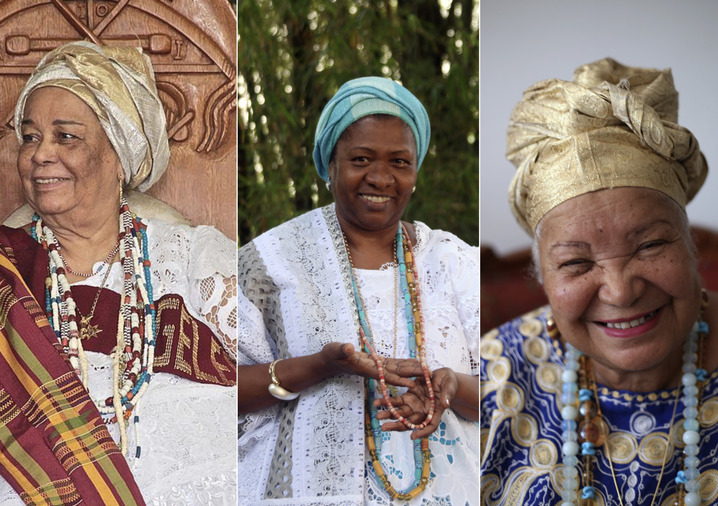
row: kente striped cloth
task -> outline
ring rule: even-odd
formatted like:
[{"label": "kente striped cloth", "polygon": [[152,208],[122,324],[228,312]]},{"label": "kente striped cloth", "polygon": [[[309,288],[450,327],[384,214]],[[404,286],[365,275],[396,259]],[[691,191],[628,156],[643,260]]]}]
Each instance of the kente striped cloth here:
[{"label": "kente striped cloth", "polygon": [[95,406],[65,357],[60,353],[56,338],[45,317],[44,312],[33,297],[7,252],[0,248],[0,473],[28,505],[73,505],[77,504],[128,505],[141,505],[145,504],[125,459],[112,439]]}]

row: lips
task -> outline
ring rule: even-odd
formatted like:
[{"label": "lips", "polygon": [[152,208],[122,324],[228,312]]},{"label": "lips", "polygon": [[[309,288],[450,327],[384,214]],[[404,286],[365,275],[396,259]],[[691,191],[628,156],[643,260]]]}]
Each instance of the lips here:
[{"label": "lips", "polygon": [[34,178],[33,181],[36,184],[51,184],[60,182],[68,180],[67,178],[63,178],[55,177],[53,178]]},{"label": "lips", "polygon": [[651,311],[652,312],[633,320],[613,323],[608,322],[602,323],[604,325],[609,328],[616,329],[625,329],[634,328],[639,326],[645,323],[654,317],[658,312],[658,310]]},{"label": "lips", "polygon": [[627,319],[608,321],[595,321],[594,323],[600,326],[607,335],[616,338],[630,338],[640,336],[651,330],[657,326],[660,319],[662,307],[655,310],[637,317]]},{"label": "lips", "polygon": [[388,202],[390,199],[390,197],[373,195],[365,194],[360,194],[360,197],[372,203],[381,204]]}]

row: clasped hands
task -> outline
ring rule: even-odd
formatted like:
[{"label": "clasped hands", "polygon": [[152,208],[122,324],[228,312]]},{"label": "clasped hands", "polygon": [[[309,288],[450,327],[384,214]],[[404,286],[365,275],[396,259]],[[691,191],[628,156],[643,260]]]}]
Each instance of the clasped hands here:
[{"label": "clasped hands", "polygon": [[[384,373],[385,384],[406,387],[407,391],[399,396],[389,398],[396,413],[415,425],[419,425],[427,418],[431,408],[429,392],[420,363],[415,359],[397,359],[380,357]],[[351,343],[329,343],[322,351],[328,360],[329,364],[337,374],[354,374],[379,380],[379,372],[374,359],[367,353],[355,350]],[[444,410],[449,408],[458,388],[458,380],[452,368],[443,368],[431,372],[431,383],[435,400],[435,410],[431,420],[424,428],[412,431],[411,439],[418,439],[428,436],[438,428]],[[399,419],[382,424],[382,431],[402,431],[409,430]],[[388,409],[378,411],[377,420],[387,420],[395,418]],[[374,401],[374,406],[387,408],[385,398]]]}]

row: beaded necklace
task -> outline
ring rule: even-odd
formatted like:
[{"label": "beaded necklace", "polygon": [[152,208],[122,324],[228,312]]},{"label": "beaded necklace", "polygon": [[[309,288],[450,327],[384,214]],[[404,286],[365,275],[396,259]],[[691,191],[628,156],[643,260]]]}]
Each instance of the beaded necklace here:
[{"label": "beaded necklace", "polygon": [[[596,457],[595,449],[606,442],[606,452],[614,483],[621,506],[623,502],[617,483],[606,435],[600,429],[602,416],[596,384],[588,358],[570,344],[566,342],[565,365],[562,375],[561,418],[563,463],[565,467],[561,493],[563,506],[593,504],[598,492],[593,485],[593,468]],[[684,429],[683,440],[686,445],[683,452],[683,470],[677,471],[677,505],[700,506],[698,459],[700,439],[698,417],[701,387],[707,378],[706,370],[698,366],[700,347],[709,330],[707,323],[702,320],[702,315],[707,303],[707,295],[703,291],[701,313],[685,340],[682,371]],[[655,502],[667,460],[669,443],[667,441],[661,470],[651,504]],[[547,333],[553,339],[558,339],[560,335],[551,316],[547,321]],[[673,426],[681,388],[677,388],[671,421]],[[582,480],[579,478],[579,451],[583,465]],[[579,489],[581,480],[584,486]]]},{"label": "beaded necklace", "polygon": [[[400,223],[395,240],[400,286],[405,304],[405,316],[407,323],[410,356],[419,360],[423,371],[430,398],[430,412],[421,424],[413,424],[397,413],[390,402],[388,390],[385,382],[382,362],[376,351],[371,328],[364,307],[363,301],[355,275],[353,263],[346,236],[344,236],[345,247],[350,261],[352,288],[360,323],[359,331],[363,349],[372,356],[379,372],[379,386],[386,405],[394,417],[413,430],[421,429],[431,422],[435,409],[435,403],[429,369],[426,362],[426,351],[423,339],[423,321],[418,280],[414,266],[410,243],[407,232]],[[366,399],[365,422],[365,434],[368,448],[373,467],[382,485],[392,498],[410,500],[420,494],[426,487],[430,473],[430,453],[427,437],[413,441],[415,467],[413,488],[404,492],[397,491],[391,484],[382,467],[379,455],[381,450],[382,434],[377,416],[378,408],[374,406],[374,395],[377,385],[376,380],[368,378],[365,382]]]},{"label": "beaded necklace", "polygon": [[[126,200],[122,197],[119,212],[119,223],[120,231],[118,237],[123,275],[123,284],[117,326],[117,345],[113,353],[113,396],[106,399],[94,401],[99,411],[106,423],[117,423],[120,431],[120,444],[123,454],[127,451],[126,423],[149,384],[153,371],[155,340],[155,312],[148,252],[146,225],[131,213]],[[78,312],[66,274],[66,267],[59,253],[57,241],[51,229],[44,225],[40,217],[36,214],[33,218],[32,235],[48,253],[49,261],[48,276],[46,280],[46,314],[62,348],[83,384],[87,388],[87,364],[78,329]],[[135,457],[140,458],[141,448],[137,439]],[[135,412],[134,422],[136,432],[139,418]]]}]

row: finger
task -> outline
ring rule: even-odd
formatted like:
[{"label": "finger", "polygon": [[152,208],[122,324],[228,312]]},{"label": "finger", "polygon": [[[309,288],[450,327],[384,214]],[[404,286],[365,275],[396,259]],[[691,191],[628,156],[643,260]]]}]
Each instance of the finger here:
[{"label": "finger", "polygon": [[403,432],[409,430],[404,424],[398,421],[393,421],[391,422],[387,422],[382,424],[381,429],[383,432]]},{"label": "finger", "polygon": [[443,409],[436,409],[431,421],[424,428],[413,431],[411,435],[411,439],[414,440],[426,437],[434,432],[438,427],[441,420],[441,414],[443,413]]},{"label": "finger", "polygon": [[410,377],[402,377],[395,374],[385,371],[384,373],[385,383],[396,386],[400,386],[408,388],[415,388],[416,384]]},{"label": "finger", "polygon": [[345,357],[348,357],[354,354],[356,350],[355,349],[352,343],[344,343],[341,348],[342,352],[343,352]]}]

